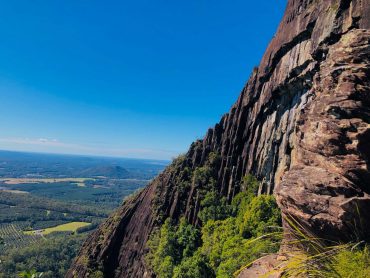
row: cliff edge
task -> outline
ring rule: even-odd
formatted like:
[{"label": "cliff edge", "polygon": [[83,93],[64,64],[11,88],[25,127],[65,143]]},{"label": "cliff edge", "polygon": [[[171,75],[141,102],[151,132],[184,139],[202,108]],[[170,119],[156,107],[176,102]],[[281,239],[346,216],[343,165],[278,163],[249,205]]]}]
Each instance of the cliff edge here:
[{"label": "cliff edge", "polygon": [[198,190],[202,185],[187,177],[185,169],[194,169],[205,164],[207,156],[212,152],[220,154],[220,160],[213,168],[218,191],[230,200],[240,191],[240,182],[246,173],[251,173],[262,181],[259,192],[274,194],[284,215],[297,219],[315,234],[337,240],[348,241],[355,237],[370,238],[370,174],[369,170],[370,142],[370,0],[289,0],[285,13],[275,36],[268,47],[259,66],[253,72],[237,101],[215,127],[209,130],[203,140],[194,142],[187,153],[175,161],[144,190],[129,200],[92,234],[84,244],[66,277],[87,277],[96,270],[102,271],[106,277],[151,277],[152,273],[145,263],[146,242],[151,232],[168,217],[176,219],[183,215],[194,225],[198,224],[199,197]]}]

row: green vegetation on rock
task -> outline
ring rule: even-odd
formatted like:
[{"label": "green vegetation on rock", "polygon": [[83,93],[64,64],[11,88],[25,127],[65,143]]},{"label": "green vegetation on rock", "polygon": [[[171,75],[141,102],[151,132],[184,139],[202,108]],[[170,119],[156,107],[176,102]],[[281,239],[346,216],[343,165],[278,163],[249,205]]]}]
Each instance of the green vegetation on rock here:
[{"label": "green vegetation on rock", "polygon": [[231,206],[228,205],[227,202],[226,198],[219,195],[216,191],[212,190],[205,195],[203,200],[201,202],[201,210],[198,215],[198,216],[203,223],[206,223],[211,220],[221,220],[226,218],[230,215],[231,211]]},{"label": "green vegetation on rock", "polygon": [[338,277],[352,277],[363,278],[370,277],[370,251],[368,245],[363,248],[348,248],[337,253],[334,257],[331,264],[333,268],[334,272],[338,273]]},{"label": "green vegetation on rock", "polygon": [[370,254],[368,242],[361,241],[346,243],[329,241],[323,238],[318,238],[296,220],[292,218],[285,218],[285,222],[289,225],[292,235],[292,240],[287,241],[286,244],[295,245],[299,244],[301,248],[294,248],[286,251],[287,261],[283,264],[279,270],[284,278],[293,277],[341,278],[348,277],[365,278],[370,277]]},{"label": "green vegetation on rock", "polygon": [[[168,218],[158,231],[153,232],[148,242],[149,252],[146,257],[148,263],[158,277],[233,277],[233,273],[245,264],[254,260],[263,254],[277,251],[281,232],[276,236],[262,237],[273,228],[281,225],[280,212],[272,196],[263,195],[256,196],[257,189],[259,184],[256,179],[249,176],[245,178],[242,185],[245,190],[234,197],[232,203],[228,204],[227,200],[216,192],[209,174],[210,168],[205,166],[194,170],[194,176],[195,182],[202,183],[204,188],[210,188],[208,192],[204,194],[201,203],[201,209],[198,215],[203,224],[202,229],[190,225],[183,217],[177,225]],[[203,183],[211,181],[211,185],[207,186]]]}]

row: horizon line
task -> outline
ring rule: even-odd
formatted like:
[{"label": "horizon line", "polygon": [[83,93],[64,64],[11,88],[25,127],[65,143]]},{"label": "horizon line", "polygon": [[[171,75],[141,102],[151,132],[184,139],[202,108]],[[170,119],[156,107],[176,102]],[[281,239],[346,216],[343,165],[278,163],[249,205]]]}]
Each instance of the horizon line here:
[{"label": "horizon line", "polygon": [[95,154],[89,154],[75,153],[71,153],[65,152],[67,153],[58,152],[38,151],[14,150],[16,149],[4,149],[0,148],[0,152],[22,153],[27,154],[34,154],[47,155],[72,156],[81,157],[102,158],[111,158],[109,159],[115,158],[120,159],[137,160],[158,161],[166,162],[170,162],[175,158],[167,159],[148,158],[128,157],[116,155],[107,155],[101,154],[103,155]]}]

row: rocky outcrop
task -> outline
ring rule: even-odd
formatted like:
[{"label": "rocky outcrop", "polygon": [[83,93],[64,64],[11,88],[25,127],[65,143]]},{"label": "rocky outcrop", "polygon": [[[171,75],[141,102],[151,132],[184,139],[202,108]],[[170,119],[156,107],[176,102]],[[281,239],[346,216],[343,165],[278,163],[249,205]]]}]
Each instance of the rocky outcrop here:
[{"label": "rocky outcrop", "polygon": [[218,190],[230,200],[240,191],[240,181],[245,174],[251,173],[263,182],[259,192],[275,194],[283,214],[299,220],[316,235],[347,241],[353,237],[370,237],[370,176],[369,169],[370,147],[370,67],[369,63],[370,41],[370,0],[289,0],[285,14],[275,36],[267,49],[259,67],[255,69],[237,101],[216,126],[208,131],[204,139],[192,144],[189,151],[170,166],[139,194],[128,201],[95,232],[86,241],[77,259],[66,277],[85,277],[96,271],[102,271],[106,277],[148,277],[152,275],[145,262],[146,242],[151,231],[167,217],[177,219],[184,214],[192,224],[198,224],[197,215],[199,204],[199,184],[189,179],[187,171],[203,165],[210,151],[219,153],[221,158],[214,169]]},{"label": "rocky outcrop", "polygon": [[369,119],[370,84],[369,75],[370,31],[352,29],[342,35],[339,41],[328,49],[325,60],[321,62],[319,71],[315,74],[310,92],[312,98],[301,112],[294,136],[295,146],[291,156],[293,159],[289,170],[283,176],[281,182],[277,183],[275,191],[284,213],[295,217],[322,236],[346,240],[354,239],[359,236],[370,236],[362,233],[369,233],[370,211],[370,173],[368,169],[370,140]]},{"label": "rocky outcrop", "polygon": [[255,261],[248,267],[244,269],[239,273],[238,278],[255,278],[259,277],[272,278],[278,278],[282,277],[283,273],[283,271],[279,270],[282,268],[282,264],[285,263],[279,257],[279,255],[275,254],[271,254],[263,257]]}]

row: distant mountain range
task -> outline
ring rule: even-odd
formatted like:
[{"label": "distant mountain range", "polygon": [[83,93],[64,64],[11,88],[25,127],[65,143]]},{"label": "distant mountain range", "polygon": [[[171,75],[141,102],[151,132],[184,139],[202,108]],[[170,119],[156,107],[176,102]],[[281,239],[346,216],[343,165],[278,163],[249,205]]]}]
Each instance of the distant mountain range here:
[{"label": "distant mountain range", "polygon": [[71,155],[47,154],[5,151],[0,151],[0,177],[5,178],[54,178],[77,177],[94,177],[101,176],[118,179],[127,178],[151,179],[164,169],[170,161],[121,158],[83,156]]}]

